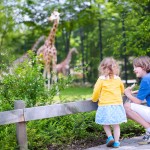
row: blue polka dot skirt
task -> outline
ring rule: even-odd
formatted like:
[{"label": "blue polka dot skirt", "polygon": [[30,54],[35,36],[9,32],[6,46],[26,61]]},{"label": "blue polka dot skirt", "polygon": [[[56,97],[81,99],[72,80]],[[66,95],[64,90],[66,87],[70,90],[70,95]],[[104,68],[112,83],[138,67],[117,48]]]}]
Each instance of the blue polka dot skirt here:
[{"label": "blue polka dot skirt", "polygon": [[106,125],[121,124],[119,123],[127,122],[127,119],[124,107],[122,106],[124,105],[108,105],[106,106],[99,106],[96,113],[95,121],[97,124]]}]

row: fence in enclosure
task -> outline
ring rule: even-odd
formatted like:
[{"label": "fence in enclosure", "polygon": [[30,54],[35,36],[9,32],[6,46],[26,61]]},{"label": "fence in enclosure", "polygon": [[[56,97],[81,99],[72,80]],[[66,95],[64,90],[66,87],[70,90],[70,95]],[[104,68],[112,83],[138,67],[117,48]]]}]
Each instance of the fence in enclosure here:
[{"label": "fence in enclosure", "polygon": [[0,125],[2,125],[16,123],[16,133],[18,145],[20,149],[21,150],[27,150],[28,148],[27,140],[26,123],[27,121],[36,120],[54,117],[61,116],[78,113],[81,112],[87,112],[91,111],[96,110],[97,106],[97,103],[94,103],[90,100],[81,101],[65,103],[63,104],[56,104],[44,106],[34,107],[29,108],[25,108],[25,104],[24,101],[20,100],[16,101],[15,100],[14,110],[0,112]]},{"label": "fence in enclosure", "polygon": [[[97,109],[97,103],[94,103],[90,100],[86,100],[82,101],[72,102],[61,104],[57,104],[42,106],[27,108],[25,108],[25,104],[24,101],[20,100],[16,101],[15,100],[14,109],[15,110],[0,112],[0,125],[11,124],[16,123],[16,133],[18,145],[20,150],[27,150],[28,148],[27,140],[26,123],[27,121],[44,119],[46,118],[50,118],[54,117],[61,116],[78,113],[83,112],[88,112],[93,111]],[[124,100],[126,100],[126,97],[123,97]]]}]

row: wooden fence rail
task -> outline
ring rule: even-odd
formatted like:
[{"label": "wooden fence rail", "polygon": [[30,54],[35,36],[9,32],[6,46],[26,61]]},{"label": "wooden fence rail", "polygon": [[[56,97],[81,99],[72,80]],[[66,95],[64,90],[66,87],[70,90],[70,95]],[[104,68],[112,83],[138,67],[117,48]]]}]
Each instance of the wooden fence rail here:
[{"label": "wooden fence rail", "polygon": [[25,108],[25,104],[24,101],[21,100],[15,101],[14,108],[16,109],[8,111],[0,112],[0,125],[2,125],[16,123],[16,128],[17,134],[16,132],[18,145],[20,149],[21,150],[26,150],[28,149],[27,140],[26,123],[27,121],[36,120],[54,117],[61,116],[78,113],[83,112],[89,112],[97,109],[97,103],[94,103],[90,100],[81,101],[65,103],[63,104],[56,104],[44,106],[35,107],[29,108]]}]

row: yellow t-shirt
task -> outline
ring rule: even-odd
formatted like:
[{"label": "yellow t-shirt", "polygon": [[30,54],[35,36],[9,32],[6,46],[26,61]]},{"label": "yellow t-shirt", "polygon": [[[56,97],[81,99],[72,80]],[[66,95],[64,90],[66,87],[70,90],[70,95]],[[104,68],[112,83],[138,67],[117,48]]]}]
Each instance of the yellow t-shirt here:
[{"label": "yellow t-shirt", "polygon": [[111,79],[104,77],[106,76],[100,76],[97,81],[94,87],[92,98],[93,103],[98,101],[98,105],[100,106],[109,105],[122,104],[123,102],[122,95],[124,92],[124,86],[119,76],[113,76],[115,77]]}]

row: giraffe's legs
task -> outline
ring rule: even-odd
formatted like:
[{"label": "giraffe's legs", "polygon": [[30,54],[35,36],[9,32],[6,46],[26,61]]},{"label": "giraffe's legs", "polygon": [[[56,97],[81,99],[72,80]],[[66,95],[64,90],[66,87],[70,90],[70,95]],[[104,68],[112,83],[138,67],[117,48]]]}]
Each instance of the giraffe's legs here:
[{"label": "giraffe's legs", "polygon": [[43,77],[46,81],[47,78],[48,82],[47,80],[48,84],[47,85],[45,80],[44,84],[45,88],[48,88],[49,91],[50,87],[50,80],[51,76],[50,71],[50,67],[46,66],[44,68]]},{"label": "giraffe's legs", "polygon": [[50,66],[48,66],[47,69],[47,73],[48,85],[48,90],[50,90],[50,81],[51,77],[50,70]]},{"label": "giraffe's legs", "polygon": [[[57,76],[57,69],[56,68],[57,58],[58,57],[54,56],[52,61],[52,65],[53,75],[53,80],[52,78],[53,83],[57,83],[57,79],[58,81]],[[56,87],[57,95],[59,95],[59,91],[58,84]]]},{"label": "giraffe's legs", "polygon": [[[46,65],[44,68],[43,74],[43,78],[46,79],[47,74]],[[44,85],[46,88],[46,81],[44,81]]]}]

